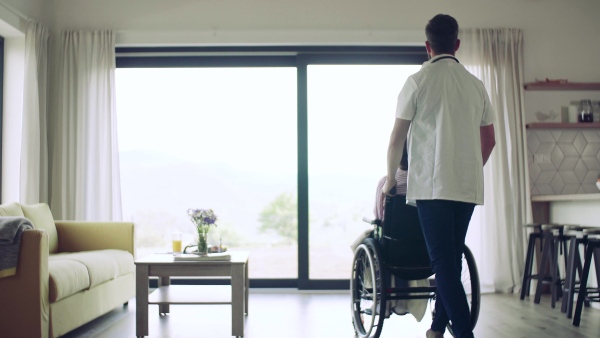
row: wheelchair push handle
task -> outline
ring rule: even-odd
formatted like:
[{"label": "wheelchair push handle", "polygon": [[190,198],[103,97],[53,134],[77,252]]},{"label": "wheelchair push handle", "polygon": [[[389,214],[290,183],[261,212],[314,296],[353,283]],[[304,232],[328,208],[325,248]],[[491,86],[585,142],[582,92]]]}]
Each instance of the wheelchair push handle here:
[{"label": "wheelchair push handle", "polygon": [[377,219],[373,219],[365,216],[362,220],[367,223],[374,225],[381,225],[381,220]]}]

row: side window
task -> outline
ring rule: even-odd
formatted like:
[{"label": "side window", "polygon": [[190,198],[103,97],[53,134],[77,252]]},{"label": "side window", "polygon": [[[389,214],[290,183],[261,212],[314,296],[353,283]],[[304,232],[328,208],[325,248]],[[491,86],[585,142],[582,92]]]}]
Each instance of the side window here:
[{"label": "side window", "polygon": [[[4,38],[0,36],[0,193],[2,190],[2,176],[3,178],[2,171],[2,142],[3,132],[2,134],[3,126],[3,105],[4,99],[3,101],[4,94],[3,96],[4,72]],[[0,203],[2,203],[1,194],[0,195]]]}]

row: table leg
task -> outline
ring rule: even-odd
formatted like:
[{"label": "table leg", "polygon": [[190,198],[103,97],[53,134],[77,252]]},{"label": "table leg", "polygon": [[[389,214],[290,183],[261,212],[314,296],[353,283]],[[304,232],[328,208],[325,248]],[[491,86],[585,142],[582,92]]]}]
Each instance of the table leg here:
[{"label": "table leg", "polygon": [[249,266],[248,268],[249,261],[247,261],[245,265],[245,314],[248,315],[249,293],[249,283],[250,285],[248,270],[249,272]]},{"label": "table leg", "polygon": [[148,284],[148,274],[149,274],[147,265],[136,265],[136,336],[139,337],[148,336],[148,291],[149,293]]},{"label": "table leg", "polygon": [[[170,284],[170,276],[159,276],[158,281],[158,287],[165,286],[169,286]],[[170,308],[169,304],[159,304],[158,309],[159,307],[159,316],[169,314],[170,310]]]},{"label": "table leg", "polygon": [[245,296],[245,288],[246,284],[245,277],[245,266],[240,264],[234,264],[231,268],[231,285],[232,317],[232,336],[240,337],[244,335],[244,328]]}]

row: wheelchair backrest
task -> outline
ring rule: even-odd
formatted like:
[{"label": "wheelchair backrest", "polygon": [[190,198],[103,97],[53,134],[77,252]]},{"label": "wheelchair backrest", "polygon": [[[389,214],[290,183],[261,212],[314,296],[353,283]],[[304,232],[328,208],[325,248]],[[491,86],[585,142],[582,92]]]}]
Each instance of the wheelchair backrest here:
[{"label": "wheelchair backrest", "polygon": [[385,207],[385,215],[382,226],[382,236],[381,241],[383,253],[384,263],[402,278],[407,279],[419,279],[426,278],[432,275],[429,256],[420,223],[417,208],[406,204],[405,196],[402,195],[386,196]]}]

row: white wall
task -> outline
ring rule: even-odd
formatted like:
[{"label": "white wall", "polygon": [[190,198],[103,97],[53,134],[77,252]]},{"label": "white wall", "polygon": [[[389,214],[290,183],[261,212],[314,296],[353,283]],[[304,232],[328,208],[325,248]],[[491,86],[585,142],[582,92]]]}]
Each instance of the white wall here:
[{"label": "white wall", "polygon": [[51,1],[43,0],[0,0],[0,7],[7,8],[24,16],[35,20],[41,23],[48,24],[49,20],[48,11]]},{"label": "white wall", "polygon": [[291,43],[317,43],[390,44],[423,43],[425,23],[435,14],[444,13],[455,16],[462,28],[499,27],[523,28],[525,39],[525,77],[527,81],[548,78],[566,78],[572,81],[600,81],[600,72],[595,60],[600,53],[597,35],[600,30],[600,0],[458,0],[450,1],[428,0],[249,0],[179,0],[175,1],[153,0],[54,0],[52,23],[57,29],[112,29],[118,31],[118,43],[122,45]]}]

